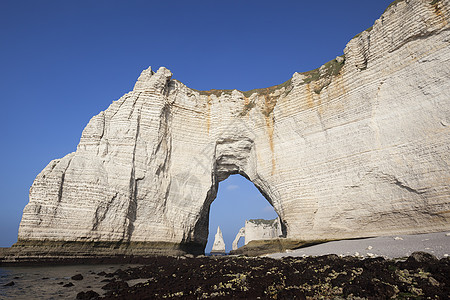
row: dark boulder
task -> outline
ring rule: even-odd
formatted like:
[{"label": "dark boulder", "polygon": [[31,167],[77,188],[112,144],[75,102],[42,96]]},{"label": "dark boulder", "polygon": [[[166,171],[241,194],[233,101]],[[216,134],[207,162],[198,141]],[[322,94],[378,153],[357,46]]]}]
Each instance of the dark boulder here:
[{"label": "dark boulder", "polygon": [[78,280],[76,281],[83,280],[83,276],[81,274],[77,274],[71,277],[72,280]]},{"label": "dark boulder", "polygon": [[98,299],[100,295],[94,291],[90,290],[86,292],[81,292],[77,294],[76,299],[83,300],[89,300]]},{"label": "dark boulder", "polygon": [[424,263],[437,262],[438,260],[435,256],[429,253],[418,251],[419,252],[414,252],[409,256],[408,260],[410,261],[412,260],[420,263]]},{"label": "dark boulder", "polygon": [[74,286],[74,284],[70,282],[62,286],[65,287],[70,287]]}]

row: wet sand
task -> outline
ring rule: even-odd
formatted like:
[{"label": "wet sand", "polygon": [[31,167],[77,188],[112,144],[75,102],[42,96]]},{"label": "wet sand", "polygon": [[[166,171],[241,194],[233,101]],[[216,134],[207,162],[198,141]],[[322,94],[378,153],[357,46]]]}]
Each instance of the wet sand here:
[{"label": "wet sand", "polygon": [[[96,274],[102,272],[113,272],[120,268],[127,268],[131,265],[53,265],[51,266],[26,266],[0,267],[0,299],[75,299],[77,294],[83,290],[93,290],[101,294],[106,292],[100,288],[106,283],[100,281],[106,278]],[[80,273],[84,278],[81,280],[75,280],[70,278]],[[14,282],[14,286],[5,286],[6,284]]]},{"label": "wet sand", "polygon": [[342,256],[348,256],[375,257],[380,256],[386,258],[396,258],[407,257],[414,252],[419,251],[426,252],[432,254],[438,258],[442,258],[450,255],[450,233],[446,232],[435,233],[411,235],[401,235],[350,240],[335,241],[298,249],[294,250],[289,250],[284,253],[279,253],[268,255],[273,258],[279,258],[289,256],[297,257],[302,256],[317,256],[330,254],[334,254]]}]

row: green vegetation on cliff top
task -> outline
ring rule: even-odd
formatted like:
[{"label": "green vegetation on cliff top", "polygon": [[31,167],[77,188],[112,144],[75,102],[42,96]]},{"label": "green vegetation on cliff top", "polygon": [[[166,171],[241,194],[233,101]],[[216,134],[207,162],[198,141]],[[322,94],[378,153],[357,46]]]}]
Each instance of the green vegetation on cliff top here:
[{"label": "green vegetation on cliff top", "polygon": [[261,224],[267,225],[271,225],[275,224],[277,219],[265,220],[267,219],[252,219],[248,220],[248,222],[258,225],[263,225]]},{"label": "green vegetation on cliff top", "polygon": [[[335,76],[339,74],[345,62],[344,54],[340,57],[344,58],[340,63],[335,59],[325,63],[325,71],[320,75],[320,67],[313,70],[301,73],[303,75],[307,77],[303,80],[303,84],[308,84],[319,79],[324,77]],[[292,88],[292,77],[290,79],[281,84],[273,86],[266,88],[262,88],[254,89],[246,91],[240,91],[244,96],[248,98],[253,94],[264,95],[268,95],[279,89],[285,88],[285,93],[288,94]],[[218,97],[223,94],[231,95],[233,91],[232,89],[213,89],[206,91],[194,90],[203,95],[214,95]],[[247,108],[251,109],[254,105],[254,103],[249,103]]]},{"label": "green vegetation on cliff top", "polygon": [[[326,77],[335,76],[339,74],[345,62],[345,58],[342,54],[343,61],[339,62],[335,59],[332,60],[324,64],[326,70],[321,76],[320,71],[320,67],[313,70],[301,73],[303,75],[308,76],[304,80],[304,84],[309,84],[309,83],[317,81],[322,78]],[[286,88],[285,94],[288,94],[292,87],[292,79],[290,79],[279,85],[272,86],[267,88],[262,88],[254,89],[246,91],[240,91],[244,96],[248,98],[253,94],[264,95],[268,95],[277,90],[282,88]],[[207,91],[194,90],[203,95],[214,95],[218,97],[223,94],[231,95],[234,89],[212,89]],[[395,0],[390,3],[383,13],[384,14],[387,10],[401,2],[406,0]],[[323,88],[329,84],[325,84],[315,89],[315,92],[319,94]],[[430,5],[435,5],[442,0],[430,0]],[[249,103],[247,109],[249,110],[254,107],[254,103]],[[362,32],[369,32],[374,28],[372,26]],[[361,32],[353,37],[353,39],[358,37],[363,33]]]}]

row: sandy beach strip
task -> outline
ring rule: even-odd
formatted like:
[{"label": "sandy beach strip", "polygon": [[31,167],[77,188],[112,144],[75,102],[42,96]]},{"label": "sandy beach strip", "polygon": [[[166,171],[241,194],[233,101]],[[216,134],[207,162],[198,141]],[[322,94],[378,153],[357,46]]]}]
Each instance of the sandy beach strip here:
[{"label": "sandy beach strip", "polygon": [[334,254],[342,256],[350,256],[371,257],[398,258],[406,257],[417,251],[421,251],[429,253],[439,258],[447,257],[450,253],[450,232],[439,232],[426,234],[406,235],[390,236],[369,238],[350,240],[346,240],[334,241],[294,250],[288,250],[284,253],[277,253],[268,255],[269,257],[278,258],[289,256],[295,257],[306,256],[318,256],[330,254]]}]

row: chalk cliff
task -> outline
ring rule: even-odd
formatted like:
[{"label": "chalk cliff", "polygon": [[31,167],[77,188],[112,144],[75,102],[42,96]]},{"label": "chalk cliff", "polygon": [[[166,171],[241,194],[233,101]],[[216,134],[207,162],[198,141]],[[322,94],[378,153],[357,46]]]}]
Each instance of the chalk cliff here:
[{"label": "chalk cliff", "polygon": [[36,178],[30,190],[30,201],[24,210],[19,232],[18,245],[35,241],[58,242],[106,242],[180,246],[181,251],[202,252],[207,242],[209,207],[216,196],[218,183],[232,174],[240,173],[253,182],[272,205],[280,218],[285,237],[298,240],[334,239],[450,230],[450,59],[449,0],[410,0],[394,2],[370,29],[353,38],[347,45],[343,55],[313,71],[296,74],[282,85],[244,92],[233,90],[196,91],[173,79],[170,71],[162,67],[156,73],[150,68],[142,72],[133,89],[90,120],[83,132],[76,152],[52,161]]},{"label": "chalk cliff", "polygon": [[257,240],[263,240],[278,239],[283,237],[283,233],[281,229],[281,223],[279,218],[270,220],[260,219],[251,219],[245,221],[245,226],[240,229],[235,238],[232,244],[232,250],[238,249],[238,244],[240,239],[244,237],[244,245],[247,245],[250,241]]}]

